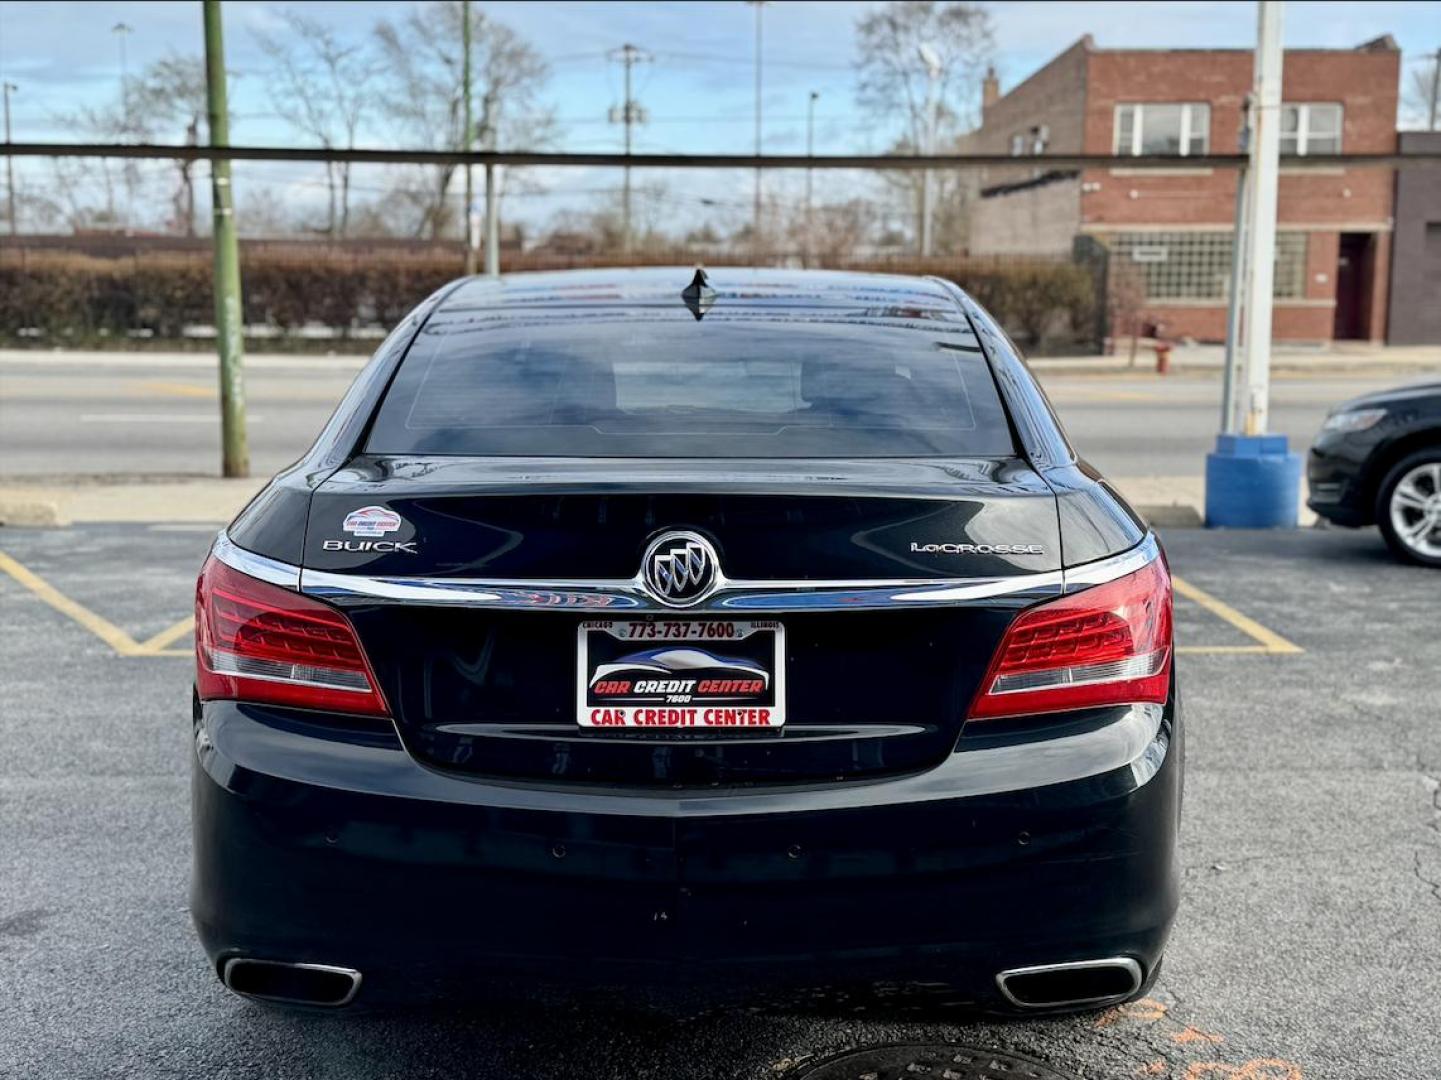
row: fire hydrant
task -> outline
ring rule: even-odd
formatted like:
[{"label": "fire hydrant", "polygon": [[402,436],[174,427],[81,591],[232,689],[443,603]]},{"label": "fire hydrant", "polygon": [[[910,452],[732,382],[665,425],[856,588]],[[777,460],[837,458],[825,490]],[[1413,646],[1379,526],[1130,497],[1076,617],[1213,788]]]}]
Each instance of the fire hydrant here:
[{"label": "fire hydrant", "polygon": [[1156,374],[1165,376],[1170,370],[1170,355],[1172,346],[1169,342],[1157,341],[1154,346],[1156,357]]}]

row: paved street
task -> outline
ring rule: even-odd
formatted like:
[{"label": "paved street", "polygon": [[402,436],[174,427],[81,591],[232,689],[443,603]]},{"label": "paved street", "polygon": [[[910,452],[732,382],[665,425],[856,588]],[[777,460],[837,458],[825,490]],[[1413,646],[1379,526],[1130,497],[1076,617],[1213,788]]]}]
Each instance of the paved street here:
[{"label": "paved street", "polygon": [[[176,360],[147,358],[144,354],[86,354],[81,363],[11,352],[0,363],[0,477],[32,477],[81,474],[216,473],[220,450],[213,357],[206,354]],[[1217,373],[1179,374],[1162,378],[1151,374],[1066,374],[1045,372],[1042,379],[1072,437],[1093,463],[1110,476],[1200,476],[1218,424],[1220,382]],[[268,475],[293,460],[309,445],[361,363],[356,357],[283,359],[258,356],[249,359],[248,390],[252,463],[256,475]],[[1280,373],[1273,384],[1271,429],[1289,436],[1293,447],[1304,450],[1330,407],[1345,399],[1380,388],[1437,377],[1436,373],[1370,374],[1363,371],[1306,374]]]},{"label": "paved street", "polygon": [[1180,666],[1189,721],[1182,908],[1163,974],[1149,999],[1105,1014],[1003,1024],[854,1003],[757,1002],[753,1008],[699,1013],[680,1002],[657,1014],[624,1000],[510,1001],[481,1008],[360,1017],[292,1018],[234,999],[215,982],[187,920],[190,641],[184,632],[194,574],[210,535],[206,527],[78,525],[67,530],[0,529],[0,844],[0,1076],[29,1080],[205,1076],[267,1080],[456,1077],[738,1080],[795,1076],[820,1056],[895,1041],[955,1042],[1023,1053],[1084,1080],[1160,1077],[1176,1080],[1420,1080],[1441,1075],[1441,972],[1434,962],[1441,933],[1441,734],[1435,694],[1437,574],[1391,562],[1374,532],[1176,533],[1166,537],[1177,577]]}]

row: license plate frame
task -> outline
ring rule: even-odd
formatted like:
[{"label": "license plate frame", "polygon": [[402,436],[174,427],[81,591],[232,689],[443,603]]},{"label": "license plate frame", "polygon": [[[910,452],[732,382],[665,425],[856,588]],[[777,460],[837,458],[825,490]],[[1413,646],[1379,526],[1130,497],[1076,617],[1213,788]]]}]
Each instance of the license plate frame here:
[{"label": "license plate frame", "polygon": [[[583,620],[577,629],[576,724],[588,730],[712,733],[779,731],[785,726],[785,629],[779,621],[768,619],[657,618]],[[719,661],[717,665],[696,667],[703,656]],[[701,654],[663,656],[658,653]]]}]

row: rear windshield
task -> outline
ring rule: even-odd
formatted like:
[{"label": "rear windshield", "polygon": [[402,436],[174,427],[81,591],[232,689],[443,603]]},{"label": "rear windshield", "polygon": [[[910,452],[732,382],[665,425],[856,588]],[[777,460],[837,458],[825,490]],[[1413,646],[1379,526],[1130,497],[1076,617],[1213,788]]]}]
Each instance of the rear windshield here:
[{"label": "rear windshield", "polygon": [[655,318],[515,319],[478,327],[452,323],[429,327],[413,346],[379,408],[366,450],[371,453],[424,455],[743,458],[808,457],[1012,456],[1014,448],[1003,409],[984,359],[965,323],[923,328],[769,318],[735,319],[716,325],[667,314]]}]

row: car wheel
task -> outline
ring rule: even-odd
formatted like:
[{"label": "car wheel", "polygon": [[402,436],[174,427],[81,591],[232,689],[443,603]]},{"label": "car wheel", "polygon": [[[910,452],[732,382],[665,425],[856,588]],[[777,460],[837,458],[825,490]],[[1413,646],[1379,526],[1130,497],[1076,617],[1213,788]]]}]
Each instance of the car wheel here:
[{"label": "car wheel", "polygon": [[1404,559],[1427,566],[1441,568],[1441,447],[1430,447],[1409,455],[1392,468],[1382,482],[1378,495],[1376,518],[1385,540],[1395,553]]}]

